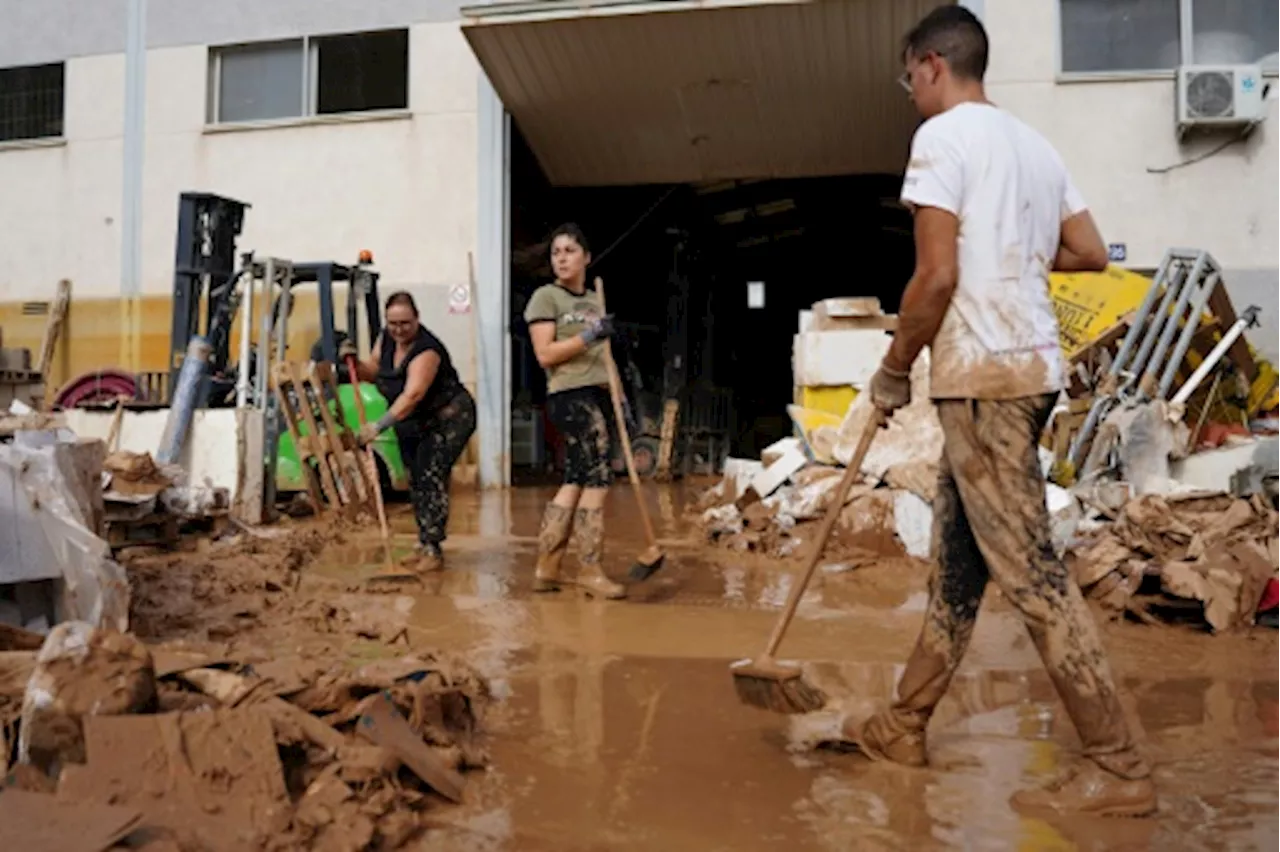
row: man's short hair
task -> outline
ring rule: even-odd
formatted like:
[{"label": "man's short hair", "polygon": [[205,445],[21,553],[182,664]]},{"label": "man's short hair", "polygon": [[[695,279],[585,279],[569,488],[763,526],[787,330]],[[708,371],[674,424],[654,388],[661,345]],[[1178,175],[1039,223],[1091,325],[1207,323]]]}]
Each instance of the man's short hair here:
[{"label": "man's short hair", "polygon": [[909,54],[919,58],[931,52],[943,57],[957,76],[982,81],[988,65],[989,42],[986,30],[978,19],[968,8],[950,5],[937,8],[926,16],[904,37],[903,59]]}]

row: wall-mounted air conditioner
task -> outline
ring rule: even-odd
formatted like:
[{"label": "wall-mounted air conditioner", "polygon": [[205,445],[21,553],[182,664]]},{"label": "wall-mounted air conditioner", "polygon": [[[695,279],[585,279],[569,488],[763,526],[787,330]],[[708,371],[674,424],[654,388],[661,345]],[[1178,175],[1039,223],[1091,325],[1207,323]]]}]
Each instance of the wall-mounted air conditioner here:
[{"label": "wall-mounted air conditioner", "polygon": [[1265,85],[1260,65],[1197,65],[1179,67],[1177,74],[1177,128],[1180,135],[1193,128],[1206,128],[1245,129],[1261,122],[1265,116]]}]

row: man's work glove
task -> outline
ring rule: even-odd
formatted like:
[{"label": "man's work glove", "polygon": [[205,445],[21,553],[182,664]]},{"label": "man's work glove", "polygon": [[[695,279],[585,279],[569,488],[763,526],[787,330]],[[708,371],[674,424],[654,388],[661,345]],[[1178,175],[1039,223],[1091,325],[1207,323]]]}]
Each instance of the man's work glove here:
[{"label": "man's work glove", "polygon": [[355,342],[347,338],[338,346],[338,358],[340,362],[345,362],[348,356],[358,358],[358,350]]},{"label": "man's work glove", "polygon": [[899,371],[889,367],[883,363],[871,379],[869,386],[870,399],[873,405],[886,414],[890,413],[909,404],[911,400],[911,390],[909,372]]},{"label": "man's work glove", "polygon": [[608,314],[591,321],[579,335],[585,344],[589,345],[598,340],[610,338],[614,334],[613,315]]}]

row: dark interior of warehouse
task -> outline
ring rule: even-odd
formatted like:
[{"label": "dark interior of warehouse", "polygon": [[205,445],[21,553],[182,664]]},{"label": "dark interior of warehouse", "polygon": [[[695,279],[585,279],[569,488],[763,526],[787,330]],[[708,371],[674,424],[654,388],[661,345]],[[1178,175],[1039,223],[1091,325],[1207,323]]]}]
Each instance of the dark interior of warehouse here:
[{"label": "dark interior of warehouse", "polygon": [[[781,180],[724,180],[691,185],[552,187],[517,127],[511,133],[511,287],[513,476],[526,482],[555,474],[556,440],[542,413],[546,380],[534,357],[523,315],[525,302],[537,287],[550,281],[548,234],[562,222],[576,222],[585,230],[594,259],[588,276],[605,280],[608,307],[621,327],[613,345],[634,417],[632,439],[647,448],[656,437],[664,399],[679,398],[681,438],[695,438],[690,453],[703,463],[728,454],[757,458],[761,449],[792,431],[786,408],[792,401],[791,349],[799,311],[826,297],[879,296],[885,312],[895,312],[913,263],[910,215],[897,203],[900,175],[867,175]],[[764,307],[748,305],[748,282],[763,282]]]}]

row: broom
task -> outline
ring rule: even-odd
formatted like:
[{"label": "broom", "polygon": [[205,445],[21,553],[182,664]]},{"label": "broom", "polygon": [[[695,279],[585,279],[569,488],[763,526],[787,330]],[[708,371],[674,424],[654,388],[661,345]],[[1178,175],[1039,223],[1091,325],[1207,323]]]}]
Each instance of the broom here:
[{"label": "broom", "polygon": [[809,713],[820,709],[826,704],[826,697],[821,690],[806,682],[798,665],[777,661],[774,657],[797,610],[800,600],[816,569],[852,486],[859,476],[862,463],[877,432],[884,422],[884,415],[877,410],[869,418],[853,455],[838,485],[800,579],[793,587],[786,605],[762,656],[738,661],[729,666],[739,701],[750,706],[785,714]]},{"label": "broom", "polygon": [[[636,558],[628,573],[629,581],[638,583],[646,580],[661,568],[665,559],[665,554],[659,547],[636,470],[622,402],[622,393],[618,371],[612,355],[611,344],[606,343],[604,350],[611,399],[629,478],[637,503],[648,547]],[[603,280],[597,276],[595,284],[600,301],[602,313],[606,313]]]}]

